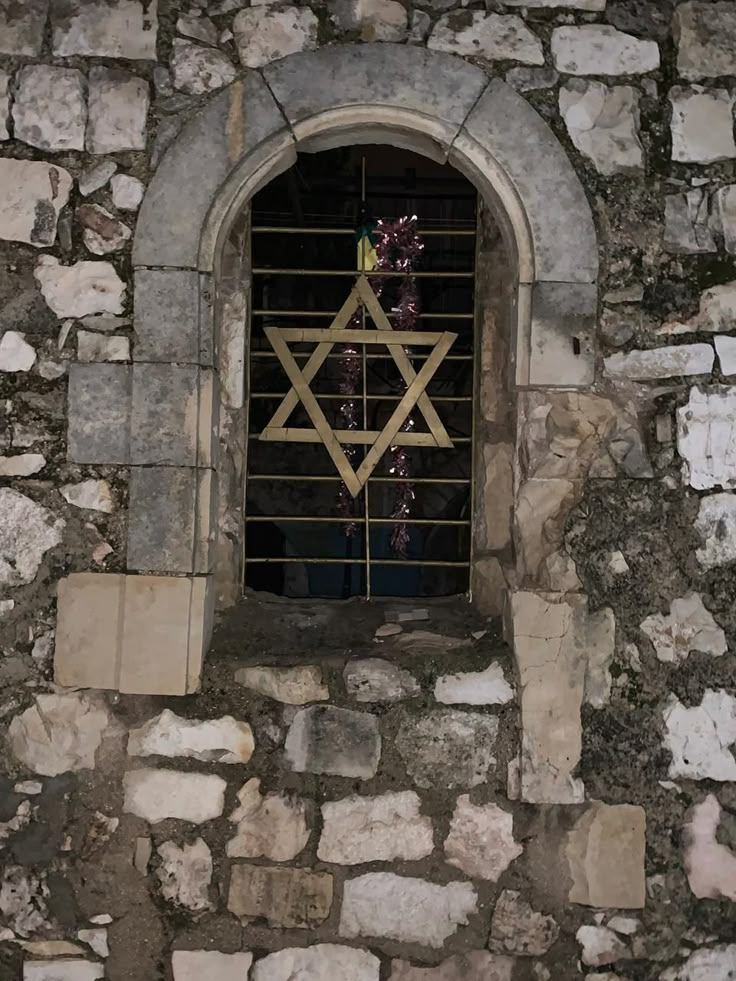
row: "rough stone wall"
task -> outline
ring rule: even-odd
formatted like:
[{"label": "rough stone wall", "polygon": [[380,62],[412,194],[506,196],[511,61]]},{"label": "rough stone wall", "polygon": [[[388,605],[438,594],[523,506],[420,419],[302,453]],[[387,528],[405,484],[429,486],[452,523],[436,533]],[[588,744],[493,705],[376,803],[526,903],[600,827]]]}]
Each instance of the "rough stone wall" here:
[{"label": "rough stone wall", "polygon": [[[736,970],[736,834],[736,723],[734,573],[736,558],[736,387],[736,283],[735,2],[490,1],[485,6],[358,0],[299,6],[224,1],[186,5],[143,0],[0,0],[0,720],[9,737],[0,800],[0,846],[6,859],[0,896],[0,977],[52,981],[211,977],[246,978],[255,951],[252,981],[307,979],[599,978],[726,981]],[[232,695],[233,678],[212,664],[202,695],[182,703],[57,691],[52,683],[56,582],[70,572],[125,570],[126,503],[146,485],[129,486],[124,423],[114,413],[119,371],[90,385],[87,364],[130,362],[132,297],[130,243],[140,199],[163,154],[190,115],[244,67],[258,68],[295,51],[370,40],[423,45],[463,56],[519,89],[551,125],[582,179],[596,217],[603,269],[595,391],[519,393],[514,567],[502,571],[517,592],[508,614],[516,664],[493,669],[493,645],[431,656],[431,672],[410,662],[380,681],[410,707],[386,712],[375,690],[356,718],[357,688],[327,665],[330,709],[313,671],[293,684],[319,686],[301,699],[314,706],[283,715],[271,698],[259,731],[263,677],[248,701]],[[478,678],[451,700],[462,708],[437,709],[435,681],[458,670],[490,672],[491,702],[474,709]],[[66,413],[68,385],[92,401],[97,424],[76,427]],[[188,729],[170,717],[128,736],[166,708],[212,724]],[[109,467],[91,466],[101,436],[120,438]],[[139,769],[135,747],[155,756],[189,758]],[[516,673],[520,714],[497,695]],[[235,826],[244,843],[228,854],[226,836]],[[435,974],[418,968],[457,955]],[[196,956],[170,955],[176,947],[210,951]]]}]

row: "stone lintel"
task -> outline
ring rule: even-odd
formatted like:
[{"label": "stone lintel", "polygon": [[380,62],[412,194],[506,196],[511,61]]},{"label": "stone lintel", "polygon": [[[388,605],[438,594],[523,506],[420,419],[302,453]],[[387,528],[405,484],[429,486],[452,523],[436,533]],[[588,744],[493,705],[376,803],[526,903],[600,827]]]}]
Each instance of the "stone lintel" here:
[{"label": "stone lintel", "polygon": [[59,582],[56,642],[54,665],[56,683],[68,687],[111,689],[130,694],[184,695],[197,691],[200,681],[203,656],[211,637],[213,594],[211,577],[197,576],[175,577],[93,573],[74,573]]}]

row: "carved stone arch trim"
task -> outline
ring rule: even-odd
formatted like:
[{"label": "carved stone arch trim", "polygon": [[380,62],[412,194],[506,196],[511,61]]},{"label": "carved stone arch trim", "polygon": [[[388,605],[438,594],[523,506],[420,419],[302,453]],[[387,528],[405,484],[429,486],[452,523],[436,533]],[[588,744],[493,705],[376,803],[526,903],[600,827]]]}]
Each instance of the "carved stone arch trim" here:
[{"label": "carved stone arch trim", "polygon": [[[311,152],[355,142],[389,142],[450,163],[466,175],[495,210],[517,277],[513,317],[516,386],[584,389],[593,383],[598,253],[594,223],[585,193],[562,146],[541,116],[511,87],[456,57],[410,45],[368,44],[329,47],[284,58],[259,72],[250,70],[194,113],[160,163],[140,208],[133,249],[135,342],[132,365],[75,365],[70,375],[70,460],[81,463],[128,465],[131,471],[126,574],[80,574],[61,582],[55,675],[60,684],[143,693],[182,694],[196,689],[209,636],[213,605],[212,572],[217,509],[218,377],[212,309],[212,281],[222,244],[236,214],[260,187],[294,163],[298,151]],[[102,393],[119,402],[120,434],[114,452],[79,438]],[[75,616],[92,603],[95,615]]]}]

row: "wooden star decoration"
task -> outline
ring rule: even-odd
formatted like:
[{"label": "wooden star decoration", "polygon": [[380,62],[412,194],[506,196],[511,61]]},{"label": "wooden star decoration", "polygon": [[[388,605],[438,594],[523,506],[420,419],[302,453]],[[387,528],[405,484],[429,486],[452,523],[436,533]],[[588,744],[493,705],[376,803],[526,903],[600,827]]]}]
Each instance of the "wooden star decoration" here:
[{"label": "wooden star decoration", "polygon": [[[315,329],[265,327],[264,331],[292,385],[269,423],[260,434],[260,440],[292,442],[323,442],[341,477],[353,497],[359,494],[387,449],[393,445],[421,445],[452,449],[453,444],[425,389],[458,335],[448,332],[394,331],[366,277],[361,275],[329,328]],[[337,342],[359,345],[386,345],[407,387],[406,391],[382,431],[354,430],[336,430],[331,427],[309,385]],[[315,342],[317,346],[301,370],[288,346],[289,342]],[[420,371],[416,373],[404,349],[408,345],[433,347]],[[378,329],[374,330],[351,330],[346,328],[353,315],[362,305]],[[341,446],[358,443],[371,446],[356,472]],[[313,429],[291,428],[286,425],[289,417],[301,401],[313,425]],[[400,432],[415,407],[422,412],[430,432]]]}]

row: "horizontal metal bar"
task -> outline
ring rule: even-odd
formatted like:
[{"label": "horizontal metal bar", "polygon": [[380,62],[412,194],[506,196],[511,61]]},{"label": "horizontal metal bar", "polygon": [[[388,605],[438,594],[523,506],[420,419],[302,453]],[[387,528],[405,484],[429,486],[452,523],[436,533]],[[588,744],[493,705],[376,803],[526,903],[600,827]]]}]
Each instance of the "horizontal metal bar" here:
[{"label": "horizontal metal bar", "polygon": [[[307,317],[329,317],[333,318],[337,315],[338,311],[324,311],[265,309],[257,309],[252,311],[252,316]],[[418,315],[418,319],[474,319],[474,313],[422,313]],[[388,319],[392,319],[396,317],[396,313],[387,311],[386,315]]]},{"label": "horizontal metal bar", "polygon": [[428,560],[396,559],[364,558],[360,559],[334,558],[304,558],[288,556],[280,557],[251,557],[245,556],[245,562],[255,564],[322,564],[345,565],[391,565],[468,568],[471,562]]},{"label": "horizontal metal bar", "polygon": [[[249,473],[247,479],[259,481],[279,481],[284,480],[302,482],[340,482],[341,478],[338,474],[330,475],[277,474],[259,474]],[[471,481],[467,478],[423,478],[411,478],[411,484],[442,485],[469,485]],[[387,483],[392,484],[405,482],[405,478],[388,476],[371,476],[368,483]]]},{"label": "horizontal metal bar", "polygon": [[457,339],[457,335],[446,332],[431,332],[396,330],[385,330],[318,328],[272,328],[266,327],[265,332],[268,337],[278,336],[292,343],[317,343],[326,342],[334,344],[385,345],[391,347],[422,346],[435,346],[445,338]]},{"label": "horizontal metal bar", "polygon": [[[336,235],[341,234],[355,236],[355,228],[346,228],[334,227],[328,228],[304,227],[255,226],[251,229],[253,233],[300,234]],[[420,236],[459,236],[476,237],[476,229],[426,229],[418,228],[416,233]]]},{"label": "horizontal metal bar", "polygon": [[[284,427],[257,433],[249,433],[249,439],[267,442],[322,443],[322,438],[316,430]],[[362,444],[371,446],[381,434],[380,431],[350,430],[336,429],[332,431],[342,445]],[[412,433],[404,433],[398,432],[390,445],[413,446],[422,446],[430,448],[452,448],[438,446],[433,434],[424,432]],[[471,437],[450,437],[453,445],[467,444],[471,442]]]},{"label": "horizontal metal bar", "polygon": [[[364,397],[369,401],[400,401],[403,396],[398,394],[363,394],[359,392],[352,395],[348,395],[337,393],[328,394],[312,392],[316,399],[355,401],[362,401]],[[427,392],[428,396],[433,403],[468,403],[473,401],[473,396],[437,396]],[[251,392],[250,399],[281,399],[287,396],[287,392]]]},{"label": "horizontal metal bar", "polygon": [[334,276],[341,276],[353,278],[362,275],[366,275],[370,278],[375,277],[390,277],[403,278],[407,277],[430,278],[474,278],[475,271],[452,272],[426,271],[401,273],[403,272],[373,270],[369,272],[358,270],[335,270],[288,268],[263,268],[259,267],[252,269],[252,275],[274,275],[317,276],[323,277]]},{"label": "horizontal metal bar", "polygon": [[[253,351],[249,354],[251,359],[259,358],[276,359],[277,357],[276,353],[271,350],[263,350],[261,351]],[[473,354],[462,355],[456,354],[448,354],[443,359],[443,363],[447,361],[471,361],[475,358]],[[379,360],[394,360],[393,355],[386,353],[368,353],[366,356],[368,361]],[[350,355],[343,353],[332,353],[327,355],[327,359],[343,360],[347,357],[360,357],[360,354]],[[313,352],[301,352],[291,351],[293,358],[310,358]],[[409,356],[411,360],[427,359],[428,355],[412,352]]]},{"label": "horizontal metal bar", "polygon": [[[282,522],[304,523],[355,524],[366,524],[366,517],[307,516],[303,515],[295,516],[264,515],[246,516],[245,521],[249,523]],[[470,520],[432,519],[420,519],[414,518],[398,519],[389,517],[384,518],[369,516],[369,524],[392,525],[399,523],[413,525],[448,526],[466,527],[470,525]]]}]

